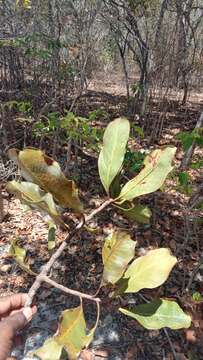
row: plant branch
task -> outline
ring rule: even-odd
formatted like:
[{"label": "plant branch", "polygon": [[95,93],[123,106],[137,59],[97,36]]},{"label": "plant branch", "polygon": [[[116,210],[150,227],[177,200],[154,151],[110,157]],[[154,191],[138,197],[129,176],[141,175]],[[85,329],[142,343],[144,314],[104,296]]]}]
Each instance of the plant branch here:
[{"label": "plant branch", "polygon": [[80,292],[75,290],[70,289],[58,283],[51,279],[47,276],[43,275],[39,275],[39,278],[41,282],[45,282],[58,289],[68,294],[93,301],[98,302],[102,301],[101,300],[90,295],[83,293]]},{"label": "plant branch", "polygon": [[178,360],[178,357],[174,348],[173,344],[166,328],[163,328],[163,330],[166,336],[170,346],[173,354],[174,360]]},{"label": "plant branch", "polygon": [[114,202],[114,199],[110,199],[112,198],[108,199],[96,209],[92,211],[89,215],[85,217],[85,223],[89,221],[95,216],[102,211],[108,206]]},{"label": "plant branch", "polygon": [[108,199],[96,209],[86,217],[83,217],[82,221],[78,223],[76,227],[74,228],[72,232],[70,232],[62,243],[56,251],[51,257],[47,263],[43,266],[42,270],[36,278],[28,293],[28,299],[25,304],[25,307],[30,306],[32,303],[34,297],[39,288],[40,288],[42,280],[43,277],[48,275],[49,272],[56,260],[59,258],[66,247],[68,242],[84,227],[85,223],[91,220],[92,218],[103,210],[115,200],[110,198],[111,199]]}]

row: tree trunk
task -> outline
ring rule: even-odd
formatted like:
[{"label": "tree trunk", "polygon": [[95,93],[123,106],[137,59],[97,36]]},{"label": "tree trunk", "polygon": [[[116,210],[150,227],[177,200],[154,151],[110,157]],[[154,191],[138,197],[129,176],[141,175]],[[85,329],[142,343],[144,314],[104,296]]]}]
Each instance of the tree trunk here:
[{"label": "tree trunk", "polygon": [[159,43],[160,37],[160,36],[162,25],[164,18],[165,13],[167,9],[168,4],[168,0],[163,0],[162,4],[161,4],[159,16],[157,23],[156,31],[155,35],[155,39],[154,44],[156,48]]},{"label": "tree trunk", "polygon": [[123,51],[119,43],[117,42],[118,47],[122,63],[123,69],[124,74],[125,78],[126,91],[127,101],[129,104],[130,93],[128,77],[128,73],[125,59],[125,48]]}]

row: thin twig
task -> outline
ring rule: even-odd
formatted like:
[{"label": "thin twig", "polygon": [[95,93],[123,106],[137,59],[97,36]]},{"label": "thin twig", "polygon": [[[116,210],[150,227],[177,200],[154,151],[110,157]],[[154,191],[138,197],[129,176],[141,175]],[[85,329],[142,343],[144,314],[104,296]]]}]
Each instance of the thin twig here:
[{"label": "thin twig", "polygon": [[189,292],[193,281],[195,277],[200,269],[203,263],[203,255],[201,256],[200,257],[200,258],[197,264],[194,268],[190,276],[187,287],[186,288],[186,292]]},{"label": "thin twig", "polygon": [[47,263],[43,266],[42,270],[38,276],[36,278],[28,293],[28,299],[25,304],[25,307],[30,306],[32,303],[34,297],[39,288],[40,288],[42,280],[40,279],[44,276],[47,276],[50,270],[57,259],[59,258],[66,247],[68,243],[84,226],[86,222],[90,221],[93,217],[103,210],[115,200],[112,199],[107,199],[104,203],[92,212],[92,213],[85,217],[83,217],[83,220],[75,227],[71,233],[70,232],[57,250],[51,257]]},{"label": "thin twig", "polygon": [[93,301],[98,302],[102,301],[101,300],[90,295],[84,293],[78,292],[80,291],[73,290],[62,285],[49,278],[48,276],[43,275],[39,276],[41,282],[45,282],[58,289],[61,290],[61,291],[71,295],[76,296]]},{"label": "thin twig", "polygon": [[[185,260],[186,248],[190,240],[191,236],[191,228],[189,218],[189,211],[187,207],[184,212],[184,241],[182,247],[181,245],[182,251],[182,257],[183,261]],[[182,285],[182,295],[183,295],[185,291],[186,279],[186,270],[184,267],[184,271]]]},{"label": "thin twig", "polygon": [[100,315],[100,304],[97,300],[96,304],[97,306],[97,317],[96,322],[94,328],[95,329],[97,329],[99,323]]},{"label": "thin twig", "polygon": [[96,215],[106,208],[106,207],[114,202],[114,199],[110,199],[112,198],[108,199],[96,209],[91,212],[91,214],[89,214],[89,215],[85,217],[85,223],[89,221]]},{"label": "thin twig", "polygon": [[166,336],[172,351],[174,358],[174,360],[178,360],[178,358],[172,342],[168,333],[167,329],[165,328],[163,328],[163,330]]}]

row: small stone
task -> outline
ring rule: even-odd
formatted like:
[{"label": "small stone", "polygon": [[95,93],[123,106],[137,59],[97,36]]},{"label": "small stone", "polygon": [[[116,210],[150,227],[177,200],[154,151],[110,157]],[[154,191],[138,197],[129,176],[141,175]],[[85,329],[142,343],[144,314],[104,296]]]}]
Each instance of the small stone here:
[{"label": "small stone", "polygon": [[10,271],[12,266],[11,264],[5,264],[1,266],[0,269],[1,272],[5,272],[6,273]]},{"label": "small stone", "polygon": [[187,330],[186,333],[186,338],[188,342],[190,342],[195,343],[197,340],[196,335],[194,330]]}]

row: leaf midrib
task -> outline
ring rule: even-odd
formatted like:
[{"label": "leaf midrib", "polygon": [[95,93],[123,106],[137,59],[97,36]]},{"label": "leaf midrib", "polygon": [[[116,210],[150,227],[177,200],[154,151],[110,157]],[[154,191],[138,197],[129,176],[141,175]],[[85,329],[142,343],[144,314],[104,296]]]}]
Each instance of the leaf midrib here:
[{"label": "leaf midrib", "polygon": [[[141,184],[141,182],[147,178],[154,170],[156,170],[159,165],[159,161],[161,156],[161,153],[157,162],[156,166],[151,169],[148,174],[147,174],[135,185],[134,186],[136,186],[136,187]],[[130,189],[126,190],[122,193],[122,190],[120,196],[119,195],[118,200],[123,198],[127,194],[133,190],[132,187]],[[134,179],[130,180],[130,181],[133,187],[133,185],[133,183],[136,178],[136,176]],[[126,183],[124,187],[127,186],[128,183]],[[145,166],[147,166],[146,164]],[[171,165],[170,166],[171,168]],[[139,174],[138,175],[139,177]]]},{"label": "leaf midrib", "polygon": [[118,133],[119,126],[117,126],[116,129],[116,133],[115,137],[116,141],[114,143],[115,146],[113,146],[110,158],[110,165],[107,169],[107,178],[106,176],[107,182],[107,186],[108,190],[111,183],[113,181],[113,177],[112,179],[110,183],[109,184],[110,172],[112,168],[112,159],[114,158],[117,141]]},{"label": "leaf midrib", "polygon": [[[57,340],[61,342],[62,342],[64,338],[65,337],[72,332],[75,326],[80,318],[80,316],[82,312],[81,307],[80,310],[77,317],[76,317],[72,323],[72,325],[66,330],[64,335],[61,335],[62,341],[60,338],[60,333],[58,336],[58,340],[56,336],[56,342]],[[72,346],[76,349],[74,345]]]},{"label": "leaf midrib", "polygon": [[[184,318],[184,315],[180,315],[178,318],[178,316],[166,315],[162,315],[154,314],[150,316],[150,315],[146,313],[147,314],[143,313],[142,315],[140,314],[134,314],[133,312],[131,313],[135,316],[142,317],[147,317],[151,319],[151,317],[158,318],[176,319],[179,320],[180,318]],[[127,314],[129,314],[127,310],[126,313]]]}]

